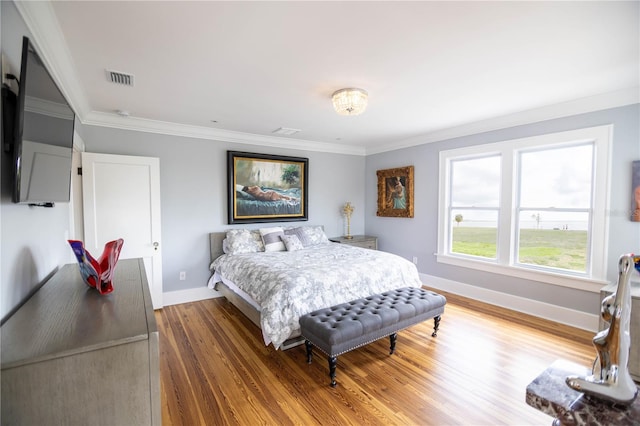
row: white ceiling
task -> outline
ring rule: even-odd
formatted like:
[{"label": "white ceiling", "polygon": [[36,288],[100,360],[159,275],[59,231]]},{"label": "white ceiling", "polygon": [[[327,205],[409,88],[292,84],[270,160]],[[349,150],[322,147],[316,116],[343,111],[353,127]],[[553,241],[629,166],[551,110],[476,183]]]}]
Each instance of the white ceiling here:
[{"label": "white ceiling", "polygon": [[[516,124],[521,120],[545,119],[607,106],[638,102],[640,67],[639,2],[327,2],[316,2],[56,1],[51,3],[27,2],[17,6],[34,33],[35,40],[84,123],[190,135],[214,139],[290,145],[302,149],[335,150],[362,154],[378,152],[449,136]],[[357,86],[370,92],[370,104],[364,114],[351,118],[334,113],[329,96],[337,89]],[[107,80],[106,68],[135,75],[134,87],[117,86]],[[296,135],[277,138],[271,133],[279,127],[301,129]],[[128,110],[130,118],[118,117],[116,110]]]}]

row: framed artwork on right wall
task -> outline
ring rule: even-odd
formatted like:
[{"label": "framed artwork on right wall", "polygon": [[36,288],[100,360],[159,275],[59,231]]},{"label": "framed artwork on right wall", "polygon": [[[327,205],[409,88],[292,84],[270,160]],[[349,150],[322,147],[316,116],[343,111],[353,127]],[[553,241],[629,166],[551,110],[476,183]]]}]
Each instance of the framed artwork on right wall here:
[{"label": "framed artwork on right wall", "polygon": [[378,188],[378,203],[377,216],[388,217],[395,217],[414,218],[414,166],[408,166],[399,168],[382,170],[377,170]]}]

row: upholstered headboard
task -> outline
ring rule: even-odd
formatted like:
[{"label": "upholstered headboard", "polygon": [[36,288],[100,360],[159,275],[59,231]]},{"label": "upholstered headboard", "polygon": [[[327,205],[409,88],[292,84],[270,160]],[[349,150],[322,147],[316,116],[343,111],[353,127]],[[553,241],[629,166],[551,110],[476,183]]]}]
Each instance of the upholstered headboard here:
[{"label": "upholstered headboard", "polygon": [[[211,261],[215,260],[218,257],[224,254],[223,249],[223,241],[226,237],[226,230],[221,232],[214,232],[209,234],[210,252],[211,257]],[[321,227],[324,231],[324,227],[322,224]]]},{"label": "upholstered headboard", "polygon": [[211,261],[215,260],[218,257],[223,254],[223,248],[222,244],[224,239],[226,236],[226,232],[215,232],[209,234],[210,249]]}]

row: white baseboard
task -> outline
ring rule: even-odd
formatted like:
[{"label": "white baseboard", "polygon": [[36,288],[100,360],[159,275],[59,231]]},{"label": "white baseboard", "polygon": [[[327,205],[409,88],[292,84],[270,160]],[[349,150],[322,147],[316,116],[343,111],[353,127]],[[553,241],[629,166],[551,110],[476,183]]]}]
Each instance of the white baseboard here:
[{"label": "white baseboard", "polygon": [[173,291],[163,293],[163,305],[167,306],[198,301],[203,300],[220,297],[223,297],[220,293],[205,286],[206,287],[201,287],[183,290]]},{"label": "white baseboard", "polygon": [[[595,315],[525,298],[470,285],[420,273],[421,281],[431,288],[445,291],[494,305],[546,319],[578,328],[594,332],[598,331],[599,317]],[[222,297],[220,293],[207,287],[201,287],[163,293],[163,305],[167,306],[198,301],[213,298]]]},{"label": "white baseboard", "polygon": [[494,305],[542,318],[589,331],[598,332],[599,316],[542,302],[474,286],[421,273],[420,276],[422,281],[426,286],[437,290],[441,290]]}]

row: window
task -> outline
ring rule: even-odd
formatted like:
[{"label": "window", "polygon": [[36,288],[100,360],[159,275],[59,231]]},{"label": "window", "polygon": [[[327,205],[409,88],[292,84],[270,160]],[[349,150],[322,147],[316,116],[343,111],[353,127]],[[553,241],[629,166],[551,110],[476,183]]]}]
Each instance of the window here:
[{"label": "window", "polygon": [[609,150],[611,125],[590,128],[444,151],[440,152],[440,191],[438,261],[473,268],[577,288],[599,289],[605,277]]},{"label": "window", "polygon": [[[471,255],[493,259],[497,258],[497,238],[500,192],[500,156],[493,155],[484,157],[452,159],[450,166],[450,179],[451,185],[449,209],[449,217],[454,219],[447,222],[453,227],[450,231],[450,253]],[[482,185],[475,185],[475,182],[482,182]]]},{"label": "window", "polygon": [[518,152],[519,178],[517,184],[518,197],[516,203],[516,263],[522,265],[536,266],[586,274],[588,270],[590,252],[588,248],[589,227],[591,208],[593,171],[592,167],[594,143],[588,142],[573,146],[553,147]]}]

